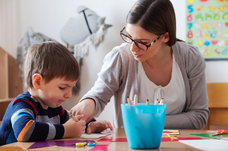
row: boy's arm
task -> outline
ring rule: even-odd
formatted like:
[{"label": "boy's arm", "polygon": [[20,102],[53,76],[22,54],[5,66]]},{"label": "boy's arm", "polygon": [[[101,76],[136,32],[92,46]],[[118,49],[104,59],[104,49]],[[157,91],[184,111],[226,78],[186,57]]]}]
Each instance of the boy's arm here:
[{"label": "boy's arm", "polygon": [[65,110],[62,106],[59,107],[60,119],[60,123],[62,124],[67,123],[65,122],[69,120],[69,111]]},{"label": "boy's arm", "polygon": [[14,108],[13,111],[14,113],[11,118],[11,123],[14,134],[15,138],[16,136],[17,141],[42,141],[54,139],[59,139],[63,137],[64,133],[64,128],[62,124],[53,124],[40,122],[36,122],[35,118],[38,112],[33,104],[31,103],[26,102],[26,100],[21,100],[21,101],[14,104]]}]

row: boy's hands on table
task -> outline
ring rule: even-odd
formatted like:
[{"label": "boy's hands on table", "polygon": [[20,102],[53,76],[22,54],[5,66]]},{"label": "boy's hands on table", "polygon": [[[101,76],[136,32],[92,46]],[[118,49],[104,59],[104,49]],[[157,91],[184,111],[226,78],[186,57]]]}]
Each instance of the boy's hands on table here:
[{"label": "boy's hands on table", "polygon": [[87,129],[86,133],[87,131],[87,134],[95,133],[99,133],[109,128],[111,129],[109,130],[113,130],[113,128],[110,122],[105,120],[99,120],[101,121],[96,121],[92,122],[88,125]]},{"label": "boy's hands on table", "polygon": [[72,118],[70,118],[67,122],[63,124],[65,130],[63,138],[75,137],[79,137],[84,133],[85,133],[86,124],[85,120],[81,119],[85,116],[83,115],[78,115],[74,117],[80,121],[77,121],[77,122]]}]

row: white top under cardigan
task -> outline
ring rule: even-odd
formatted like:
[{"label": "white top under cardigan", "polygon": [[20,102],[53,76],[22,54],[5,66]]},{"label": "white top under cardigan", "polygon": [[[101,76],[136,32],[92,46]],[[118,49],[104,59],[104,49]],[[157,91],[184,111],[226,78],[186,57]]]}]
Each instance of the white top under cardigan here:
[{"label": "white top under cardigan", "polygon": [[172,70],[171,79],[167,86],[161,87],[163,86],[158,86],[151,81],[149,79],[145,73],[141,62],[138,63],[138,77],[139,87],[138,102],[142,103],[146,103],[146,101],[148,98],[150,103],[154,103],[158,98],[159,102],[162,98],[164,98],[164,102],[166,105],[166,114],[172,115],[173,114],[177,114],[182,112],[186,101],[185,87],[182,74],[177,63],[176,63],[174,55],[173,54]]}]

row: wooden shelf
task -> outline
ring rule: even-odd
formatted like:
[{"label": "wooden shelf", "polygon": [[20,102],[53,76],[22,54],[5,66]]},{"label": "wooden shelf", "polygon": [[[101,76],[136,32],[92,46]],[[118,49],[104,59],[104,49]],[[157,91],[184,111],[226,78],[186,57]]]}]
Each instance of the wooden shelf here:
[{"label": "wooden shelf", "polygon": [[0,82],[0,119],[4,116],[6,109],[8,105],[18,94],[22,93],[22,85],[21,80],[19,77],[19,70],[18,65],[15,58],[12,56],[5,50],[0,46],[0,71],[1,75]]},{"label": "wooden shelf", "polygon": [[13,100],[15,98],[6,98],[4,99],[0,99],[0,103],[5,102],[9,102]]}]

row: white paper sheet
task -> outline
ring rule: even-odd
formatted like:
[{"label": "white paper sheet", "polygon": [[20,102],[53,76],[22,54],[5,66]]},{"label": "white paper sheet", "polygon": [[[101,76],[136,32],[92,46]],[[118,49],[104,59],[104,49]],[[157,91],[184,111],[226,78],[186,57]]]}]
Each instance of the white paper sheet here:
[{"label": "white paper sheet", "polygon": [[210,151],[228,151],[228,141],[226,140],[222,140],[210,139],[207,139],[203,140],[179,140],[179,142],[183,143],[190,146],[203,150]]},{"label": "white paper sheet", "polygon": [[98,138],[106,136],[112,134],[110,133],[93,133],[89,134],[83,133],[85,134],[82,134],[80,138]]}]

